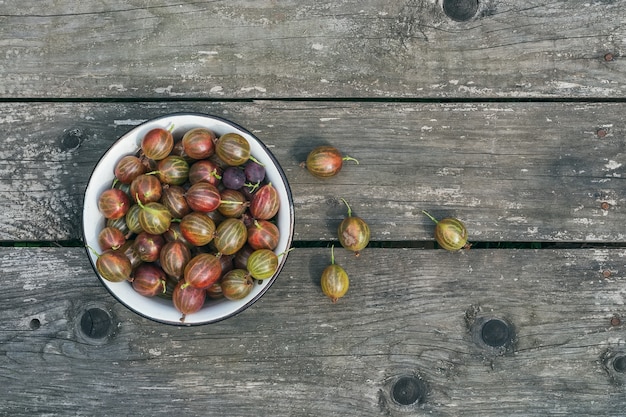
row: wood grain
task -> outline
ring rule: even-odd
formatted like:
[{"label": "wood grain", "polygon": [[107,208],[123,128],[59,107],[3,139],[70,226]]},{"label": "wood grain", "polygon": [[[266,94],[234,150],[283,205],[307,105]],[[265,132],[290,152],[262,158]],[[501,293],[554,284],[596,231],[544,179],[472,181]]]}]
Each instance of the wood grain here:
[{"label": "wood grain", "polygon": [[[625,188],[622,180],[624,151],[623,103],[377,103],[262,101],[250,103],[222,102],[128,103],[0,103],[0,125],[5,133],[4,146],[0,151],[0,209],[4,214],[0,241],[48,241],[80,239],[82,197],[92,169],[111,144],[124,133],[148,118],[179,111],[198,111],[226,117],[251,130],[268,145],[285,170],[293,192],[297,218],[295,236],[298,241],[336,240],[336,227],[347,212],[339,198],[346,198],[357,215],[365,218],[372,228],[372,240],[384,242],[432,240],[433,224],[420,211],[425,208],[438,217],[453,215],[464,221],[470,230],[471,242],[525,241],[538,242],[625,242],[623,227]],[[361,162],[357,165],[348,161],[338,176],[328,180],[315,179],[299,165],[314,146],[330,143]],[[601,128],[606,132],[602,138],[596,133]]]},{"label": "wood grain", "polygon": [[[0,14],[1,98],[162,98],[194,97],[199,98],[365,97],[480,98],[559,97],[622,98],[626,95],[624,63],[624,1],[563,0],[548,2],[529,0],[481,1],[476,16],[468,22],[456,22],[445,15],[441,0],[389,2],[384,0],[350,1],[204,1],[157,0],[153,2],[112,0],[95,2],[37,1],[3,2]],[[605,61],[605,54],[613,53],[613,61]]]},{"label": "wood grain", "polygon": [[[4,388],[0,393],[2,415],[149,415],[236,416],[266,415],[285,416],[378,416],[382,415],[491,416],[566,415],[619,416],[626,405],[622,389],[626,377],[612,369],[605,358],[625,353],[624,325],[611,326],[611,317],[624,315],[625,250],[473,250],[456,254],[438,250],[383,249],[366,250],[359,259],[343,250],[336,251],[337,261],[351,276],[350,292],[334,305],[321,294],[317,278],[329,261],[329,249],[298,249],[290,254],[282,274],[263,298],[243,313],[211,326],[182,328],[162,325],[143,319],[121,306],[99,284],[82,249],[75,248],[0,249],[0,273],[4,284],[0,328],[0,375]],[[516,335],[508,351],[496,351],[477,344],[471,323],[487,318],[501,318],[511,323]],[[389,391],[398,376],[419,376],[429,392],[421,405],[400,406],[391,401]],[[95,340],[82,335],[80,323],[84,311],[93,308],[103,309],[112,317],[111,335]]]}]

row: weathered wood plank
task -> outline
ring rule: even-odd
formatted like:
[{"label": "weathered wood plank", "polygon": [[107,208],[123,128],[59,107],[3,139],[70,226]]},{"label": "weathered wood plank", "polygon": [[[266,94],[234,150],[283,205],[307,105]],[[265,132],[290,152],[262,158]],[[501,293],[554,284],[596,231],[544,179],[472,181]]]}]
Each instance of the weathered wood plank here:
[{"label": "weathered wood plank", "polygon": [[[122,134],[145,119],[177,111],[199,111],[227,117],[251,130],[273,150],[290,180],[296,207],[296,240],[336,239],[336,227],[347,211],[338,198],[348,199],[356,214],[366,219],[372,228],[372,240],[383,241],[429,240],[434,225],[420,212],[425,208],[437,216],[455,215],[467,223],[473,241],[554,241],[623,242],[626,238],[623,228],[625,191],[624,180],[624,104],[573,103],[458,103],[454,104],[294,102],[264,101],[252,103],[221,102],[127,103],[0,103],[0,122],[4,135],[0,158],[0,210],[4,215],[0,241],[79,239],[82,196],[91,171],[105,150]],[[340,174],[331,180],[316,180],[299,166],[313,146],[329,143],[361,161],[359,165],[348,162]],[[607,133],[602,137],[596,133],[601,127]],[[602,202],[610,203],[608,209],[602,209]]]},{"label": "weathered wood plank", "polygon": [[[0,328],[1,413],[14,416],[39,415],[191,415],[362,416],[430,414],[439,416],[622,415],[626,402],[623,390],[626,374],[617,372],[604,358],[625,353],[624,325],[611,324],[612,317],[624,315],[626,250],[473,250],[462,253],[426,250],[388,249],[366,250],[359,259],[342,250],[336,251],[337,261],[351,274],[351,289],[336,305],[322,295],[316,278],[329,261],[328,249],[299,249],[291,253],[283,273],[264,297],[247,311],[220,323],[204,327],[180,328],[161,325],[138,317],[115,302],[98,283],[81,248],[0,249],[0,274],[4,283]],[[471,326],[486,318],[499,318],[510,322],[516,335],[508,349],[499,351],[479,345]],[[402,407],[389,400],[390,385],[402,375],[420,375],[428,391],[422,404]],[[99,308],[112,316],[110,334],[100,339],[85,337],[79,324],[86,309]]]},{"label": "weathered wood plank", "polygon": [[[626,75],[623,59],[626,30],[622,20],[626,2],[576,0],[540,2],[529,0],[481,1],[476,16],[468,22],[456,22],[445,15],[441,0],[389,2],[382,0],[354,1],[254,1],[207,2],[162,0],[150,2],[113,0],[101,1],[31,1],[3,2],[0,14],[0,98],[47,97],[211,97],[215,98],[346,97],[625,97]],[[606,53],[613,53],[613,61],[604,60]]]}]

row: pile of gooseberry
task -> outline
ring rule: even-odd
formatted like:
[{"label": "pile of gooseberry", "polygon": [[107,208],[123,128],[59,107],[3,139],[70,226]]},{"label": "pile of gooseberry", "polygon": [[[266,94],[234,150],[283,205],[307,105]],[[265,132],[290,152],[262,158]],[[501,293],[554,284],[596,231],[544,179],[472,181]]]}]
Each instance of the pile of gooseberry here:
[{"label": "pile of gooseberry", "polygon": [[280,204],[278,192],[265,176],[265,167],[250,154],[250,145],[244,137],[233,132],[218,136],[211,130],[199,127],[186,131],[181,138],[173,138],[172,129],[154,128],[142,137],[140,149],[134,154],[124,156],[115,164],[113,185],[99,195],[98,207],[107,222],[97,236],[101,252],[97,255],[96,268],[103,278],[112,282],[130,281],[134,290],[147,297],[159,296],[170,299],[184,322],[185,316],[200,310],[209,299],[241,300],[250,294],[256,281],[270,278],[277,272],[279,255],[274,252],[279,242],[280,233],[275,223]]}]

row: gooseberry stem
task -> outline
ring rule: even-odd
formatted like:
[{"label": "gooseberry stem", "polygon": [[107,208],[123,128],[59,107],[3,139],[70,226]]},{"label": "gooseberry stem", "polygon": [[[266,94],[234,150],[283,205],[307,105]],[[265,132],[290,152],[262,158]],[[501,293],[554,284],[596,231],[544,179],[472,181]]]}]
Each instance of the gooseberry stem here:
[{"label": "gooseberry stem", "polygon": [[331,245],[331,264],[333,265],[335,264],[334,249],[334,245]]},{"label": "gooseberry stem", "polygon": [[89,245],[84,245],[89,249],[90,249],[93,254],[98,258],[100,257],[100,253],[99,255],[96,250]]},{"label": "gooseberry stem", "polygon": [[422,213],[429,217],[431,220],[437,224],[438,222],[439,221],[435,218],[425,210],[422,210]]},{"label": "gooseberry stem", "polygon": [[283,256],[284,255],[295,249],[296,248],[292,247],[283,252],[277,255],[277,257]]},{"label": "gooseberry stem", "polygon": [[352,215],[352,211],[350,206],[344,198],[341,198],[341,199],[346,206],[348,210],[348,217],[351,217]]},{"label": "gooseberry stem", "polygon": [[352,161],[356,162],[357,166],[359,163],[360,162],[356,159],[352,157],[346,155],[346,156],[343,157],[342,160],[347,161]]},{"label": "gooseberry stem", "polygon": [[222,176],[217,173],[217,169],[215,169],[209,174],[219,180],[223,179],[222,178]]},{"label": "gooseberry stem", "polygon": [[139,198],[138,193],[136,193],[135,196],[136,201],[139,206],[141,209],[145,209],[145,207]]},{"label": "gooseberry stem", "polygon": [[248,182],[244,184],[244,185],[250,189],[250,192],[254,192],[260,185],[260,181],[257,181],[257,182],[253,184]]},{"label": "gooseberry stem", "polygon": [[255,156],[250,155],[249,159],[261,166],[264,167],[266,166],[254,157]]}]

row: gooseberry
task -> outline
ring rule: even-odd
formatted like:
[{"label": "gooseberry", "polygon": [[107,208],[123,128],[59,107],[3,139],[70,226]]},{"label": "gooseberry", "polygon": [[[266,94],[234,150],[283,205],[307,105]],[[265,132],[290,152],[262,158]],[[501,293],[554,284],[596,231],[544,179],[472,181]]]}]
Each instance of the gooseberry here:
[{"label": "gooseberry", "polygon": [[361,218],[357,216],[353,216],[351,208],[345,199],[341,198],[348,210],[348,217],[343,219],[338,228],[338,238],[342,246],[347,249],[354,252],[356,256],[360,256],[360,251],[366,247],[370,240],[370,229],[368,224]]}]

